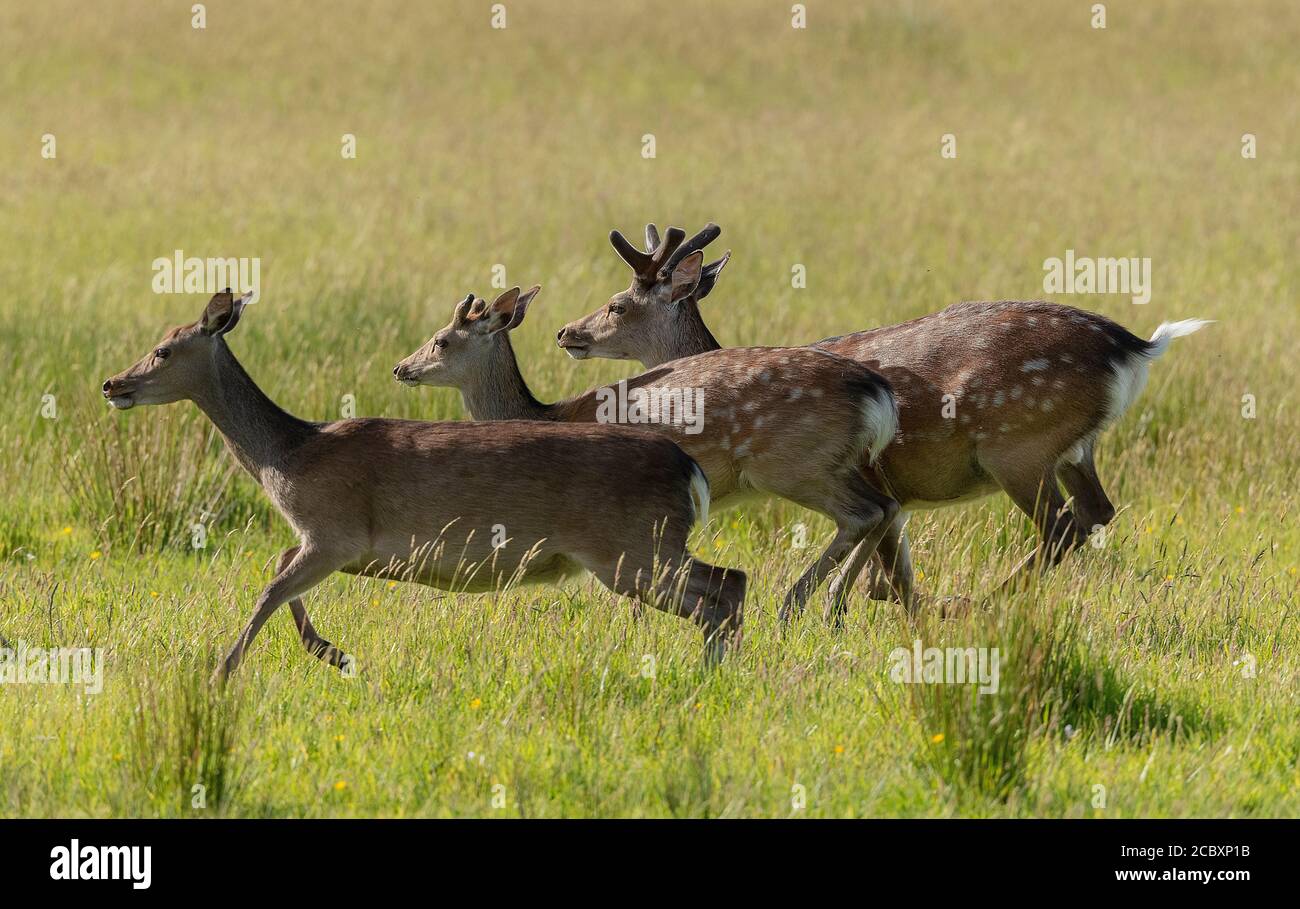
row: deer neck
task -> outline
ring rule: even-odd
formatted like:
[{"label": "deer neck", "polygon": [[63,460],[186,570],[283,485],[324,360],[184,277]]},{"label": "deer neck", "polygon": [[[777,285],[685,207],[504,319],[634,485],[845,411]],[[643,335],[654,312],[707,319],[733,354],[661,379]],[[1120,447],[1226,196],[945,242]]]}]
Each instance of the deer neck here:
[{"label": "deer neck", "polygon": [[669,361],[717,350],[721,347],[704,322],[696,301],[690,297],[676,306],[674,323],[670,329],[656,334],[656,341],[646,357],[641,358],[642,365],[648,369]]},{"label": "deer neck", "polygon": [[286,413],[265,395],[241,366],[223,340],[217,346],[215,357],[215,381],[193,397],[194,402],[208,417],[222,435],[228,448],[245,468],[260,482],[264,469],[278,465],[287,453],[316,431],[314,425]]},{"label": "deer neck", "polygon": [[501,332],[501,337],[492,345],[485,368],[479,371],[475,377],[461,387],[462,398],[466,409],[474,420],[526,420],[555,419],[555,406],[542,403],[534,397],[521,373],[507,333]]}]

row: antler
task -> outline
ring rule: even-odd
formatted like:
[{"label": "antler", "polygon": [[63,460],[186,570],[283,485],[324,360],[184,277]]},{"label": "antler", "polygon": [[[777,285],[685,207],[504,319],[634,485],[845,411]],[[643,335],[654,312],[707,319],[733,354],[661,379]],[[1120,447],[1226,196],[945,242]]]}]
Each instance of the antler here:
[{"label": "antler", "polygon": [[630,266],[639,278],[653,279],[660,270],[666,257],[670,256],[685,238],[685,232],[678,228],[670,227],[660,241],[654,225],[648,225],[646,233],[648,245],[652,238],[657,242],[652,251],[641,252],[618,231],[613,229],[610,234],[610,242],[623,260]]},{"label": "antler", "polygon": [[667,277],[684,258],[697,250],[701,250],[719,236],[722,228],[710,221],[704,228],[687,242],[677,247],[668,260],[662,264],[659,270],[659,278]]},{"label": "antler", "polygon": [[473,293],[469,293],[464,300],[458,303],[454,311],[453,320],[453,324],[458,325],[463,325],[469,313],[471,305],[474,303],[475,297]]}]

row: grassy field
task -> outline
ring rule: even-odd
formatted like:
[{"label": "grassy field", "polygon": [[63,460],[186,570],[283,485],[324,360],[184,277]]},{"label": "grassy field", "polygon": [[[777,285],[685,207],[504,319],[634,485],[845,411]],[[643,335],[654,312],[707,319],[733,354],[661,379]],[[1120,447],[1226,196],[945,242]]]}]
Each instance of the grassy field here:
[{"label": "grassy field", "polygon": [[[33,645],[104,648],[103,692],[67,685],[0,685],[0,816],[1294,816],[1300,813],[1300,678],[1297,396],[1300,16],[1292,3],[1111,2],[1103,31],[1083,2],[810,2],[807,29],[792,29],[789,3],[729,2],[669,10],[642,3],[507,1],[507,28],[492,29],[490,3],[207,3],[206,29],[193,29],[188,4],[51,2],[0,6],[0,281],[0,637]],[[1043,298],[1043,259],[1066,254],[1151,257],[1154,294],[1145,307],[1119,295],[1054,298],[1107,314],[1146,337],[1160,321],[1202,316],[1219,323],[1170,349],[1135,408],[1098,445],[1099,470],[1121,512],[1107,540],[988,613],[909,626],[897,606],[854,597],[847,629],[834,634],[814,610],[783,640],[774,617],[782,594],[812,553],[790,546],[797,521],[823,546],[830,524],[781,502],[724,513],[696,535],[698,553],[751,572],[747,640],[737,659],[705,672],[693,628],[658,614],[641,618],[592,583],[473,597],[337,576],[307,596],[316,627],[359,657],[361,672],[347,680],[303,653],[287,615],[273,616],[227,695],[212,694],[205,679],[242,625],[292,533],[190,404],[110,413],[97,387],[146,352],[165,328],[197,318],[205,296],[153,294],[151,261],[173,255],[261,257],[261,294],[230,346],[276,402],[304,418],[333,419],[352,400],[359,415],[463,420],[457,395],[396,385],[389,370],[440,326],[466,291],[489,294],[496,264],[513,284],[545,286],[515,342],[535,393],[550,399],[632,372],[631,364],[568,361],[554,345],[554,331],[628,283],[604,235],[655,220],[694,229],[712,218],[736,255],[704,309],[723,344],[794,344],[925,314],[961,299]],[[1001,496],[911,519],[918,587],[932,594],[986,595],[1033,545],[1030,524]],[[1001,648],[1000,691],[892,683],[889,653],[914,641]],[[791,287],[792,265],[807,266],[807,288]],[[942,135],[956,136],[957,158],[940,156]],[[1256,135],[1257,157],[1242,157],[1242,134]],[[356,159],[341,156],[342,135],[356,136]]]}]

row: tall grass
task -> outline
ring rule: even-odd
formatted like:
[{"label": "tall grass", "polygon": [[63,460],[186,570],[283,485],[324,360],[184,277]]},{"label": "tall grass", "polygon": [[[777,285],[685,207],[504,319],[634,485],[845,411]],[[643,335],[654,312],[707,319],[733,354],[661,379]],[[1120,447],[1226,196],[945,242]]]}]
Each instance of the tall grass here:
[{"label": "tall grass", "polygon": [[1176,736],[1205,725],[1198,707],[1162,697],[1151,685],[1122,668],[1109,646],[1096,639],[1082,609],[1062,609],[1058,603],[1034,594],[996,597],[992,607],[955,622],[941,622],[928,615],[922,618],[916,633],[928,648],[998,648],[999,676],[996,691],[982,692],[979,685],[948,680],[907,685],[907,702],[915,718],[921,758],[942,778],[960,788],[969,787],[984,796],[1002,800],[1023,791],[1030,779],[1031,747],[1041,736],[1091,737],[1107,745],[1122,741],[1140,744],[1155,733]]},{"label": "tall grass", "polygon": [[204,548],[207,535],[221,528],[237,525],[256,509],[247,500],[230,494],[240,488],[232,482],[238,466],[223,450],[218,432],[199,415],[187,414],[178,405],[170,414],[152,410],[128,420],[110,412],[83,418],[75,432],[64,433],[60,440],[65,447],[58,476],[74,517],[94,528],[106,545],[134,553],[170,548]]},{"label": "tall grass", "polygon": [[227,813],[236,802],[245,776],[241,757],[248,731],[244,716],[245,687],[236,680],[224,686],[210,678],[218,662],[216,650],[180,657],[155,676],[134,680],[134,709],[130,715],[128,737],[131,746],[130,771],[139,798],[160,812],[184,816],[213,816]]}]

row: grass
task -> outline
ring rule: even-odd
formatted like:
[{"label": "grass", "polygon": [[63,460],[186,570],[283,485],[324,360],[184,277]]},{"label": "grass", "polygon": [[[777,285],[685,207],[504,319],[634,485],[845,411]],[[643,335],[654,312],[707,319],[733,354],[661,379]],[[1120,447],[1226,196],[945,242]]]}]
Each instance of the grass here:
[{"label": "grass", "polygon": [[[788,7],[726,2],[663,18],[634,3],[508,4],[508,29],[491,30],[488,7],[390,2],[365,16],[343,3],[209,4],[207,30],[191,29],[188,9],[133,2],[95,11],[61,0],[0,10],[0,161],[0,335],[9,368],[0,372],[0,636],[14,644],[104,648],[104,692],[63,684],[0,687],[0,816],[1295,816],[1300,810],[1297,475],[1300,428],[1291,355],[1300,326],[1297,298],[1297,12],[1286,2],[1108,4],[1108,28],[1091,30],[1089,4],[916,2],[810,5],[808,30],[790,29]],[[553,346],[554,331],[628,282],[604,235],[652,219],[693,228],[713,218],[736,254],[704,310],[723,344],[797,343],[928,313],[962,298],[1042,298],[1043,259],[1064,254],[1152,257],[1154,297],[1145,307],[1120,296],[1062,297],[1147,334],[1163,319],[1216,318],[1218,324],[1171,347],[1136,406],[1099,444],[1099,469],[1120,512],[1106,540],[991,612],[908,625],[895,606],[855,596],[846,630],[833,634],[813,608],[788,638],[778,634],[775,608],[811,552],[791,549],[792,525],[807,523],[811,548],[830,538],[826,522],[778,502],[721,514],[695,538],[698,553],[751,572],[745,648],[717,673],[702,671],[695,629],[656,613],[642,618],[589,582],[471,597],[337,575],[306,597],[319,631],[359,658],[350,680],[306,655],[286,615],[275,615],[251,650],[234,695],[210,690],[206,672],[233,640],[292,534],[188,405],[104,413],[97,386],[146,352],[165,328],[196,318],[204,299],[151,293],[151,260],[172,254],[261,257],[262,296],[230,338],[237,355],[276,402],[306,418],[338,417],[348,395],[361,415],[463,419],[453,394],[397,387],[388,372],[503,266],[510,284],[545,286],[515,342],[537,395],[555,398],[631,372],[629,363],[571,363]],[[1001,497],[912,517],[913,556],[924,592],[985,596],[1033,544],[1029,523]],[[891,682],[890,653],[920,637],[927,646],[999,647],[1000,691]],[[357,136],[357,159],[339,156],[342,134]],[[943,134],[957,136],[957,159],[939,157]],[[790,287],[793,264],[807,266],[807,289]],[[1258,158],[1240,157],[1246,132],[1257,135]],[[57,158],[40,157],[43,134],[56,136]],[[644,134],[656,135],[656,158],[640,157]]]}]

